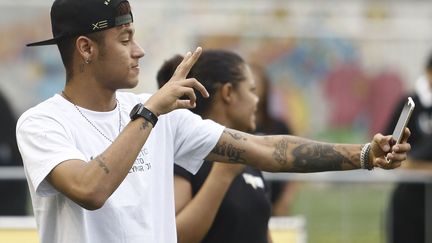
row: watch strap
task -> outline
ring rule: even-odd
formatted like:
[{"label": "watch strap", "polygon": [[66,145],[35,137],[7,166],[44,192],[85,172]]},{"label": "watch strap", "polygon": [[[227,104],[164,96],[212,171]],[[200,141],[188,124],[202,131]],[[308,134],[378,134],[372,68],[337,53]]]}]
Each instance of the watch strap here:
[{"label": "watch strap", "polygon": [[138,117],[142,117],[146,120],[151,123],[154,128],[158,120],[158,118],[153,112],[148,109],[142,104],[138,104],[139,107],[135,113],[136,114],[132,114],[131,119],[134,120],[138,118]]}]

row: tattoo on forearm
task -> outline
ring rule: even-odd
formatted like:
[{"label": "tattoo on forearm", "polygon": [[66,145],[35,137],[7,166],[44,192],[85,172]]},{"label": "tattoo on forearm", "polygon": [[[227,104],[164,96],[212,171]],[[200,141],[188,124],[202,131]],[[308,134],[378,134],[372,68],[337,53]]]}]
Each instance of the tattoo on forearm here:
[{"label": "tattoo on forearm", "polygon": [[293,151],[294,160],[293,163],[293,169],[296,171],[307,172],[311,172],[333,170],[341,170],[344,164],[348,164],[355,169],[356,167],[353,161],[343,156],[342,154],[335,150],[335,147],[327,144],[306,143],[298,146]]},{"label": "tattoo on forearm", "polygon": [[237,133],[233,131],[228,130],[224,130],[223,133],[230,135],[233,139],[238,140],[242,140],[246,141],[247,140],[246,137],[244,137],[241,133]]},{"label": "tattoo on forearm", "polygon": [[228,144],[228,145],[224,142],[221,144],[218,143],[212,151],[214,153],[218,155],[224,156],[228,158],[230,162],[241,163],[245,163],[246,161],[245,159],[240,156],[246,151],[235,147],[231,144]]},{"label": "tattoo on forearm", "polygon": [[108,173],[109,175],[110,171],[108,167],[104,161],[104,158],[100,156],[97,156],[95,159],[99,166],[100,167],[101,167],[107,175]]},{"label": "tattoo on forearm", "polygon": [[348,163],[355,168],[359,168],[359,165],[357,165],[353,162],[360,159],[360,153],[362,146],[359,146],[358,153],[351,153],[347,151],[349,150],[344,147],[338,148],[344,151],[345,153],[345,154],[349,155],[349,154],[351,155],[349,159],[348,157]]},{"label": "tattoo on forearm", "polygon": [[283,138],[278,142],[277,142],[275,146],[275,150],[272,155],[273,155],[273,158],[281,165],[286,165],[288,162],[287,158],[288,140],[287,138]]},{"label": "tattoo on forearm", "polygon": [[144,119],[144,120],[141,125],[140,129],[143,130],[145,130],[150,127],[150,122]]}]

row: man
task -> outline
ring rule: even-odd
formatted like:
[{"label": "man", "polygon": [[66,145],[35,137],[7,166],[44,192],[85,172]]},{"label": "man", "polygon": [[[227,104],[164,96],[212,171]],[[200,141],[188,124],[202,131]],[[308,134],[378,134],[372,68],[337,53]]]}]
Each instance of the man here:
[{"label": "man", "polygon": [[[209,94],[197,80],[185,78],[202,51],[200,47],[193,53],[187,53],[170,81],[153,95],[137,95],[116,90],[137,86],[140,60],[145,54],[134,38],[133,19],[128,1],[118,0],[55,0],[51,9],[51,19],[54,38],[30,45],[57,44],[66,70],[66,84],[62,95],[56,95],[24,113],[17,123],[17,138],[30,189],[41,242],[105,242],[176,242],[176,237],[172,174],[174,161],[191,172],[196,172],[204,159],[232,163],[244,163],[268,171],[287,171],[306,172],[380,167],[393,168],[400,166],[410,148],[407,142],[409,130],[405,132],[403,143],[390,148],[390,136],[376,135],[369,145],[341,145],[320,143],[291,136],[277,136],[259,137],[225,128],[209,120],[204,120],[183,108],[191,108],[195,106],[196,97],[194,89],[206,98]],[[386,153],[395,162],[388,165],[383,157]],[[190,100],[179,99],[186,95]]]}]

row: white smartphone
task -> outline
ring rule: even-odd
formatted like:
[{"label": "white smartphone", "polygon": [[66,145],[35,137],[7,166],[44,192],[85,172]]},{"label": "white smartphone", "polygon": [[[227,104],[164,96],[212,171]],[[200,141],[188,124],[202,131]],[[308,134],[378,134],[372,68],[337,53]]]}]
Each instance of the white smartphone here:
[{"label": "white smartphone", "polygon": [[408,97],[408,99],[403,108],[397,123],[393,132],[392,137],[396,145],[400,143],[403,136],[404,130],[408,123],[412,113],[415,107],[415,104],[411,97]]},{"label": "white smartphone", "polygon": [[[391,144],[393,146],[400,143],[402,139],[405,128],[406,127],[408,123],[412,113],[415,107],[415,104],[411,97],[408,97],[407,101],[404,106],[402,110],[397,123],[393,132],[392,137],[393,140]],[[387,155],[386,160],[389,164],[392,160],[387,159]]]}]

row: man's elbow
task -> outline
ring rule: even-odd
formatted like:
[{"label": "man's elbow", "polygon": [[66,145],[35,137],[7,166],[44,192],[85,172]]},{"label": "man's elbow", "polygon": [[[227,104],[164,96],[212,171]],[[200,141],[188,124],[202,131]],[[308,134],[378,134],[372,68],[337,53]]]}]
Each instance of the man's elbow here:
[{"label": "man's elbow", "polygon": [[88,201],[83,202],[85,201],[79,203],[81,207],[82,207],[88,210],[92,211],[97,210],[101,208],[102,208],[105,203],[105,201],[95,200],[86,200]]},{"label": "man's elbow", "polygon": [[92,211],[97,210],[103,207],[108,198],[108,196],[107,196],[99,191],[100,192],[90,190],[86,190],[86,191],[81,193],[74,201],[82,207],[88,210]]}]

